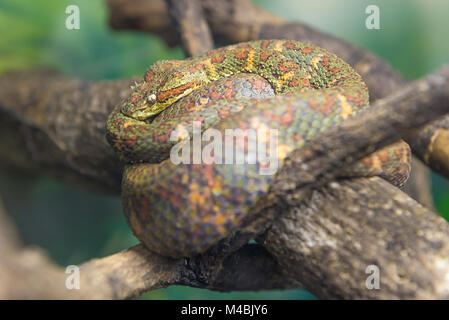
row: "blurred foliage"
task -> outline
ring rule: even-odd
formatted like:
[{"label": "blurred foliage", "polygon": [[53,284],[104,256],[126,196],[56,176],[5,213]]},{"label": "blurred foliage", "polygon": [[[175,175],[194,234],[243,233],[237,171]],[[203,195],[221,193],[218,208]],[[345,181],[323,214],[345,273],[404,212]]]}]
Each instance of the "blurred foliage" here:
[{"label": "blurred foliage", "polygon": [[[43,66],[50,67],[73,76],[89,79],[112,79],[131,76],[144,73],[148,65],[162,58],[183,58],[181,48],[169,49],[156,37],[140,33],[123,32],[115,33],[108,28],[107,19],[107,9],[103,1],[37,0],[33,1],[19,0],[3,0],[0,4],[0,30],[4,30],[0,39],[0,72],[9,69],[28,68],[36,66]],[[79,6],[81,25],[80,30],[68,30],[65,26],[66,15],[65,8],[73,3]]]},{"label": "blurred foliage", "polygon": [[[107,8],[104,1],[72,0],[1,0],[0,5],[0,71],[46,67],[53,68],[71,76],[87,79],[113,79],[143,74],[149,65],[159,59],[183,58],[181,48],[168,49],[158,37],[136,32],[112,32],[107,25]],[[385,59],[409,79],[417,78],[448,62],[449,46],[447,39],[449,2],[445,0],[386,0],[368,1],[364,0],[280,1],[257,0],[256,3],[270,11],[293,21],[301,21],[371,50]],[[127,226],[121,211],[120,199],[91,193],[62,183],[46,177],[31,177],[19,172],[1,172],[0,174],[0,192],[6,207],[18,226],[25,243],[38,245],[46,249],[52,258],[61,265],[76,264],[91,258],[105,256],[138,243]],[[222,293],[183,287],[170,287],[145,294],[142,298],[159,299],[311,299],[312,295],[302,290]],[[449,219],[449,189],[447,181],[433,174],[433,193],[438,212]],[[366,6],[374,3],[380,7],[381,30],[367,30],[364,23]],[[74,3],[80,7],[81,30],[66,30],[65,25],[65,7]]]}]

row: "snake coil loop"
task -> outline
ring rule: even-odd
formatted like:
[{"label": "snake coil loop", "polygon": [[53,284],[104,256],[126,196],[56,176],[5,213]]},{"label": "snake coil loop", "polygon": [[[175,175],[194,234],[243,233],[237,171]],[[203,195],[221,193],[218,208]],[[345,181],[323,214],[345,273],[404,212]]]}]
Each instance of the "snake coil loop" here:
[{"label": "snake coil loop", "polygon": [[[222,239],[229,236],[250,219],[250,209],[267,196],[276,174],[261,174],[261,170],[267,167],[266,159],[257,158],[255,163],[231,164],[222,163],[177,164],[169,158],[171,150],[183,143],[190,146],[190,141],[185,138],[194,135],[200,123],[202,131],[213,128],[224,136],[226,131],[231,129],[247,137],[240,142],[240,151],[245,151],[260,136],[248,134],[249,130],[257,132],[267,129],[276,131],[276,148],[270,153],[280,166],[293,149],[302,147],[305,142],[331,127],[337,125],[368,106],[368,91],[360,76],[346,63],[332,53],[308,43],[288,40],[264,40],[238,44],[210,51],[204,55],[182,61],[172,60],[157,62],[147,71],[143,80],[135,86],[130,96],[113,110],[107,121],[107,139],[126,166],[123,173],[122,196],[124,210],[134,234],[151,250],[165,256],[174,257],[190,256],[203,252]],[[392,176],[391,181],[402,184],[408,175],[410,151],[404,142],[382,150],[346,169],[342,175],[367,176],[375,175]],[[238,94],[235,81],[253,85],[260,93],[256,98],[236,99],[239,95],[244,97],[248,95],[244,87]],[[262,77],[272,88],[264,87],[263,81],[239,78],[234,75],[248,73]],[[201,151],[208,147],[210,140],[203,138]],[[194,148],[190,148],[186,158],[196,157]],[[276,96],[268,97],[274,92]]]}]

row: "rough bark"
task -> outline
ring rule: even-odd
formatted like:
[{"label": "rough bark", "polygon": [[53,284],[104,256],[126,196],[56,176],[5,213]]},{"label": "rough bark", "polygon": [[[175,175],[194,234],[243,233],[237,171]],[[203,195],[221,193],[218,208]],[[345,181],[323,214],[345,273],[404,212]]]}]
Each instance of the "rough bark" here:
[{"label": "rough bark", "polygon": [[168,10],[173,21],[173,25],[175,26],[184,49],[187,56],[192,56],[201,54],[213,48],[213,42],[212,35],[207,22],[200,3],[199,0],[166,0]]},{"label": "rough bark", "polygon": [[67,79],[55,73],[44,71],[32,71],[30,72],[16,72],[3,74],[0,78],[0,145],[3,150],[9,150],[0,154],[0,162],[33,172],[50,174],[71,183],[109,192],[119,194],[121,177],[121,165],[105,138],[104,124],[108,114],[116,103],[131,93],[130,84],[138,78],[113,81],[88,82],[75,79]]},{"label": "rough bark", "polygon": [[[368,179],[359,179],[333,182],[318,190],[314,191],[311,197],[303,201],[290,200],[290,206],[287,212],[279,217],[267,233],[258,241],[273,254],[285,273],[299,286],[308,289],[320,298],[335,299],[449,299],[448,267],[449,245],[447,241],[449,226],[445,220],[422,206],[394,187],[379,178],[375,177]],[[380,272],[380,290],[368,290],[365,283],[370,273],[365,270],[369,265],[376,265]]]},{"label": "rough bark", "polygon": [[444,117],[428,125],[422,130],[416,133],[412,134],[412,136],[409,140],[411,146],[420,159],[434,170],[444,176],[449,178],[449,117]]},{"label": "rough bark", "polygon": [[181,285],[225,291],[242,290],[281,289],[293,287],[291,283],[281,272],[277,263],[265,249],[255,244],[243,246],[231,255],[225,257],[216,255],[203,255],[192,260],[180,259],[176,260],[162,257],[149,251],[141,244],[107,257],[91,260],[79,266],[81,279],[79,290],[67,290],[66,280],[72,273],[65,273],[64,269],[54,264],[43,250],[35,247],[24,247],[13,225],[0,202],[0,271],[0,299],[127,299],[137,297],[143,292],[173,285]]},{"label": "rough bark", "polygon": [[[449,112],[449,66],[446,66],[422,79],[411,83],[394,94],[379,100],[372,106],[357,116],[349,120],[321,135],[311,143],[306,144],[303,148],[293,151],[289,160],[287,160],[279,173],[274,186],[274,190],[285,190],[302,188],[310,184],[317,185],[323,180],[328,181],[335,177],[337,172],[348,165],[385,146],[402,138],[406,139],[428,123],[437,119]],[[299,181],[301,185],[296,185],[295,181]]]}]

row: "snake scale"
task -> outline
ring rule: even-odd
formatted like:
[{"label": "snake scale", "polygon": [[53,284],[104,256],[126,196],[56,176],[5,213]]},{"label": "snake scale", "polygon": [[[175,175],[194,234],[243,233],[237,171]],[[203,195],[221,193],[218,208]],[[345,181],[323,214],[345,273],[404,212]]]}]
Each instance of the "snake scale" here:
[{"label": "snake scale", "polygon": [[[258,159],[256,163],[230,164],[211,163],[175,164],[170,158],[170,150],[181,141],[190,143],[190,137],[195,134],[195,125],[201,124],[201,131],[211,127],[223,133],[228,129],[275,129],[277,133],[277,147],[275,151],[280,166],[289,153],[317,135],[349,118],[369,105],[367,88],[360,76],[345,62],[333,54],[312,44],[289,40],[262,40],[233,45],[213,50],[203,55],[183,60],[160,60],[149,68],[141,82],[137,83],[129,97],[113,110],[106,123],[107,140],[125,164],[122,182],[122,201],[127,220],[137,238],[151,250],[164,256],[175,257],[191,256],[203,252],[224,238],[228,237],[247,221],[249,210],[269,193],[275,174],[260,174],[260,169],[266,167],[267,163]],[[397,185],[401,185],[408,179],[410,152],[407,144],[400,142],[376,152],[343,171],[341,177],[381,175]],[[232,86],[241,74],[251,74],[263,78],[275,95],[264,95],[262,81],[253,80],[253,86],[262,90],[261,96],[249,98],[244,94],[239,97]],[[174,131],[177,139],[169,139]],[[241,148],[246,151],[247,140]],[[201,141],[203,148],[209,143]]]}]

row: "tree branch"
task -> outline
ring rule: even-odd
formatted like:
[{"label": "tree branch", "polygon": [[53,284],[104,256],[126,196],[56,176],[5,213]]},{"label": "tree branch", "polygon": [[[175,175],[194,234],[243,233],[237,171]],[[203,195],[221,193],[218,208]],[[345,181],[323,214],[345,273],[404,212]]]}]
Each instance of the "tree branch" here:
[{"label": "tree branch", "polygon": [[408,140],[412,148],[422,161],[428,165],[434,170],[444,176],[449,178],[449,117],[444,117],[428,125],[422,130],[411,135],[411,136]]},{"label": "tree branch", "polygon": [[[444,219],[420,205],[396,188],[379,178],[375,177],[368,179],[364,178],[330,183],[323,188],[314,191],[312,196],[301,202],[290,198],[290,206],[286,212],[277,219],[267,233],[259,241],[276,257],[285,273],[297,285],[305,288],[320,298],[333,299],[449,299],[449,242],[449,225]],[[369,265],[376,265],[380,271],[380,290],[368,290],[365,283],[370,274],[365,271]]]},{"label": "tree branch", "polygon": [[174,285],[183,285],[201,288],[215,289],[221,291],[283,289],[292,288],[292,282],[283,275],[274,259],[265,249],[258,245],[245,245],[230,255],[203,255],[191,260],[166,258],[150,252],[141,244],[104,258],[94,259],[79,266],[81,279],[79,290],[69,290],[66,286],[66,280],[71,274],[66,274],[64,269],[54,264],[43,250],[33,247],[24,247],[19,238],[14,225],[10,222],[0,201],[0,271],[0,299],[128,299],[136,297],[144,292]]},{"label": "tree branch", "polygon": [[392,95],[378,101],[364,112],[344,122],[339,126],[329,130],[301,148],[293,152],[280,171],[274,185],[274,190],[295,190],[295,196],[299,196],[296,189],[302,189],[309,184],[320,185],[321,180],[327,182],[335,178],[339,171],[373,152],[400,139],[410,137],[421,127],[449,113],[449,66],[446,66],[422,79],[411,83]]},{"label": "tree branch", "polygon": [[173,24],[177,30],[187,57],[201,54],[209,50],[213,49],[213,42],[212,35],[207,22],[200,3],[199,0],[166,0],[168,11],[173,21]]}]

